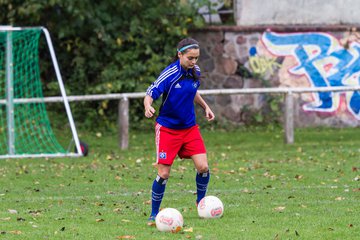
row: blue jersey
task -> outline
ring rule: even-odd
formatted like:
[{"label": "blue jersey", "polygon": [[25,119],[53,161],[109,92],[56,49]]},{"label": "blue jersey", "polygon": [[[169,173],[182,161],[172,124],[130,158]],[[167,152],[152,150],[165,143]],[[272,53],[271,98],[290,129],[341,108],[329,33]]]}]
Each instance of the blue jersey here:
[{"label": "blue jersey", "polygon": [[[184,129],[196,125],[195,119],[194,100],[195,96],[200,85],[199,78],[195,79],[192,73],[193,69],[186,70],[180,65],[180,61],[177,60],[165,68],[157,79],[147,90],[147,94],[155,100],[159,98],[162,94],[162,102],[159,114],[156,120],[160,125],[174,129]],[[195,64],[195,70],[198,76],[200,76],[200,68]]]}]

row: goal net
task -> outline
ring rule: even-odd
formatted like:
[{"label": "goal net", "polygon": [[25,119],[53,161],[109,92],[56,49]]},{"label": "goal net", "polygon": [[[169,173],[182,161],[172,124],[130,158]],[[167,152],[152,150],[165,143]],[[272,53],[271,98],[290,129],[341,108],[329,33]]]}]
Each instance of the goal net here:
[{"label": "goal net", "polygon": [[[0,158],[44,157],[78,156],[82,156],[80,144],[71,113],[52,44],[48,31],[44,28],[19,28],[4,26],[0,26]],[[43,94],[42,85],[40,77],[39,52],[39,40],[44,32],[61,93],[61,100],[64,104],[72,135],[72,141],[68,144],[74,144],[77,151],[71,153],[69,145],[67,150],[62,146],[57,139],[51,127],[49,118],[46,109],[46,99]]]}]

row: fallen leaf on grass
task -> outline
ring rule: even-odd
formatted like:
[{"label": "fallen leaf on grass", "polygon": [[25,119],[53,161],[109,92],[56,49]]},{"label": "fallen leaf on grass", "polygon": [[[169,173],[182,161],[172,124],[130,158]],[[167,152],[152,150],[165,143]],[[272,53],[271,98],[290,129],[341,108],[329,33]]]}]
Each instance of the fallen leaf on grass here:
[{"label": "fallen leaf on grass", "polygon": [[9,217],[5,217],[7,218],[0,218],[0,221],[8,221],[12,219]]},{"label": "fallen leaf on grass", "polygon": [[335,200],[337,201],[341,201],[345,199],[344,197],[336,197]]},{"label": "fallen leaf on grass", "polygon": [[352,192],[360,192],[360,188],[356,188],[352,190],[354,191]]},{"label": "fallen leaf on grass", "polygon": [[106,220],[102,219],[96,219],[96,222],[104,222]]},{"label": "fallen leaf on grass", "polygon": [[301,175],[295,175],[295,179],[298,180],[300,180],[304,177]]},{"label": "fallen leaf on grass", "polygon": [[12,209],[8,209],[8,212],[12,214],[17,214],[18,213],[17,210]]},{"label": "fallen leaf on grass", "polygon": [[244,173],[248,172],[248,169],[243,167],[241,167],[237,170],[240,170],[238,171]]},{"label": "fallen leaf on grass", "polygon": [[156,223],[154,222],[147,222],[147,225],[151,227],[155,227],[156,225]]},{"label": "fallen leaf on grass", "polygon": [[12,230],[14,231],[10,231],[7,233],[18,235],[22,234],[22,232],[18,230]]},{"label": "fallen leaf on grass", "polygon": [[114,211],[112,212],[121,212],[121,208],[116,208],[112,210]]},{"label": "fallen leaf on grass", "polygon": [[279,212],[283,211],[286,207],[284,206],[280,206],[273,209],[276,211],[280,211]]},{"label": "fallen leaf on grass", "polygon": [[193,232],[193,228],[191,227],[189,228],[187,228],[182,231],[186,232]]},{"label": "fallen leaf on grass", "polygon": [[34,217],[40,216],[42,211],[43,210],[29,210],[28,213],[32,215]]},{"label": "fallen leaf on grass", "polygon": [[117,239],[135,239],[135,236],[125,235],[123,236],[118,236]]}]

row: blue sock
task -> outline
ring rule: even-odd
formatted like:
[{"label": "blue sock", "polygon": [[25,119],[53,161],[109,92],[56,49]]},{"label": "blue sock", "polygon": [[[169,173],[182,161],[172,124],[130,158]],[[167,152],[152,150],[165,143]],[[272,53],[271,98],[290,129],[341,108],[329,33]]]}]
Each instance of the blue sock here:
[{"label": "blue sock", "polygon": [[152,207],[151,216],[155,216],[158,214],[159,210],[163,197],[165,191],[165,187],[167,182],[167,179],[164,179],[159,176],[157,176],[153,183],[152,188]]},{"label": "blue sock", "polygon": [[206,196],[205,195],[207,190],[207,188],[210,178],[210,172],[208,171],[204,173],[197,173],[196,176],[197,195],[197,199],[196,202],[199,203],[202,198]]}]

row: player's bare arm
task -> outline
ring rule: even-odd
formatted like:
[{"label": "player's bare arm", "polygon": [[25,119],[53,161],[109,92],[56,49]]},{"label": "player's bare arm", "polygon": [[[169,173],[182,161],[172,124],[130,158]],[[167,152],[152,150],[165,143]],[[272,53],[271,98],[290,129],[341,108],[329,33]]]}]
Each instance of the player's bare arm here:
[{"label": "player's bare arm", "polygon": [[203,98],[201,96],[199,92],[197,92],[194,99],[194,102],[198,104],[204,109],[205,113],[205,117],[206,117],[208,121],[211,121],[215,119],[215,115],[214,114]]},{"label": "player's bare arm", "polygon": [[153,100],[153,98],[148,95],[146,95],[144,99],[144,102],[145,116],[148,118],[154,117],[153,116],[156,111],[152,106]]}]

